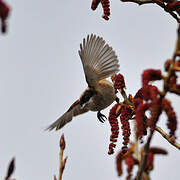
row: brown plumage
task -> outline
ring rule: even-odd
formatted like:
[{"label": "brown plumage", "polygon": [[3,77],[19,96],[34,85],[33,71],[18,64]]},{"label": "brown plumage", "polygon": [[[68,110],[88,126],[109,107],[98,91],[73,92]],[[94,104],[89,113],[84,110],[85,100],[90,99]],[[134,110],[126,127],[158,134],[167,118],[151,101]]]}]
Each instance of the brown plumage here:
[{"label": "brown plumage", "polygon": [[115,53],[112,48],[107,44],[105,42],[101,37],[91,34],[91,36],[88,35],[86,39],[83,39],[83,43],[80,46],[79,54],[81,59],[88,87],[82,94],[78,100],[73,103],[70,107],[67,112],[66,112],[52,124],[46,129],[50,130],[54,129],[58,130],[62,128],[66,124],[71,121],[73,117],[84,113],[88,111],[97,111],[98,113],[97,115],[99,120],[103,122],[105,116],[99,112],[105,108],[112,104],[112,103],[116,98],[115,90],[112,83],[105,79],[111,76],[119,71],[119,66],[117,57]]}]

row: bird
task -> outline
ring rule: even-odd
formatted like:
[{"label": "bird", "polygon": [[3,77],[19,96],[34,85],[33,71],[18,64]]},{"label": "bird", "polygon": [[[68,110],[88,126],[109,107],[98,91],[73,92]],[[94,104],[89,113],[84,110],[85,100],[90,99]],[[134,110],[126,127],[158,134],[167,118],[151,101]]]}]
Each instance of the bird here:
[{"label": "bird", "polygon": [[73,117],[87,112],[89,111],[93,111],[97,112],[97,117],[101,123],[107,119],[105,115],[100,112],[110,105],[115,101],[119,101],[112,83],[105,78],[107,78],[112,76],[116,74],[119,70],[120,65],[116,54],[112,47],[109,46],[102,37],[100,37],[94,34],[88,35],[83,39],[83,41],[80,45],[80,50],[78,51],[82,64],[85,76],[86,81],[88,86],[84,91],[78,100],[75,101],[66,112],[53,123],[45,129],[50,131],[54,129],[57,131],[62,128],[73,119]]}]

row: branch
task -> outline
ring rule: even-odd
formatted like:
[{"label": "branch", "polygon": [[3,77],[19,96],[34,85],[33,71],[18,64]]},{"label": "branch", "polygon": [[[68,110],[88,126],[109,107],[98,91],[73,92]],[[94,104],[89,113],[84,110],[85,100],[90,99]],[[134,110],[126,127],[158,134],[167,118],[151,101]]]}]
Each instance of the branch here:
[{"label": "branch", "polygon": [[134,105],[129,99],[125,91],[123,90],[125,89],[119,89],[119,91],[124,99],[124,103],[134,107]]},{"label": "branch", "polygon": [[137,5],[150,4],[156,4],[162,8],[167,12],[174,18],[175,18],[178,23],[180,23],[180,18],[169,8],[167,6],[162,0],[120,0],[123,2],[131,2],[139,4]]},{"label": "branch", "polygon": [[144,147],[144,154],[140,164],[139,167],[136,178],[136,180],[141,180],[142,178],[143,172],[145,168],[147,160],[147,157],[149,150],[150,143],[152,139],[153,135],[153,132],[155,132],[150,130],[150,133],[147,141]]},{"label": "branch", "polygon": [[167,133],[166,133],[159,127],[155,127],[155,130],[161,134],[167,141],[175,147],[180,150],[180,144],[178,143],[173,139],[173,140],[169,137]]},{"label": "branch", "polygon": [[138,5],[148,4],[152,3],[156,3],[152,0],[120,0],[123,2],[131,2],[139,4]]},{"label": "branch", "polygon": [[177,39],[174,53],[173,58],[175,62],[175,58],[178,56],[180,56],[180,23],[177,31]]},{"label": "branch", "polygon": [[169,90],[169,92],[174,93],[178,95],[180,95],[180,89],[179,89],[176,87],[170,87]]}]

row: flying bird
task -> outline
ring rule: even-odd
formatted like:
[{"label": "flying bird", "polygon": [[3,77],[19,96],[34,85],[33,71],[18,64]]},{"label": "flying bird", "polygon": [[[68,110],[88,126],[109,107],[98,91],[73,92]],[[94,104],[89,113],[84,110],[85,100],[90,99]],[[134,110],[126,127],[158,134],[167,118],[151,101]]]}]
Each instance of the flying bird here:
[{"label": "flying bird", "polygon": [[115,90],[112,83],[105,79],[113,75],[119,71],[119,65],[117,57],[114,50],[107,44],[103,38],[92,34],[88,35],[86,39],[84,38],[82,43],[80,45],[79,55],[83,66],[85,76],[88,86],[82,94],[79,99],[74,102],[66,112],[47,128],[47,130],[54,130],[52,129],[58,130],[63,127],[73,119],[73,117],[84,113],[90,111],[97,111],[97,117],[101,122],[105,121],[106,116],[99,112],[112,104],[115,100],[118,101],[118,99],[116,95]]}]

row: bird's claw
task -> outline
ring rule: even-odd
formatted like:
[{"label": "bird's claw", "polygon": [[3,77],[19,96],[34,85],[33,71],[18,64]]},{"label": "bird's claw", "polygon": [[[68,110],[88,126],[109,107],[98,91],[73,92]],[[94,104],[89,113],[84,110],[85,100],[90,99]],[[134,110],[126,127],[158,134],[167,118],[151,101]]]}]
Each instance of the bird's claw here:
[{"label": "bird's claw", "polygon": [[107,117],[99,111],[98,110],[97,117],[102,124],[103,122],[104,124],[105,120],[107,120]]}]

